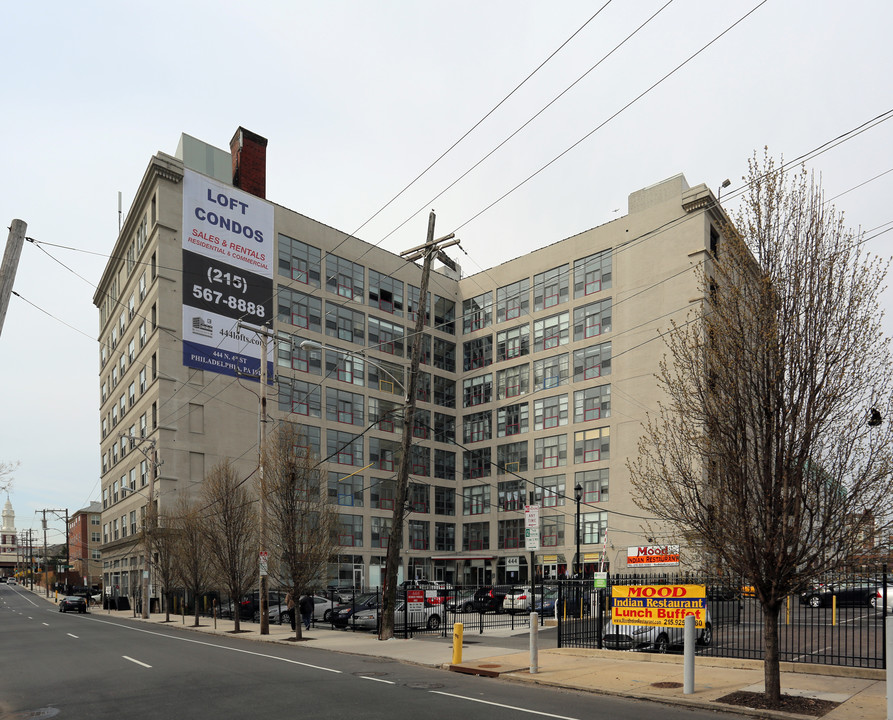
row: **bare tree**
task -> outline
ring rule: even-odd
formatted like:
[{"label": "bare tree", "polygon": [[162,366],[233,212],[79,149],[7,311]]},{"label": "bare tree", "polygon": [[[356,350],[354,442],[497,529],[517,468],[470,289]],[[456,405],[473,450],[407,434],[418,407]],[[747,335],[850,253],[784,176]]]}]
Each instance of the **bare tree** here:
[{"label": "bare tree", "polygon": [[[177,581],[177,575],[175,561],[177,538],[174,519],[168,513],[158,513],[158,526],[153,528],[148,526],[147,519],[143,518],[142,539],[142,544],[149,556],[156,589],[160,586],[164,602],[165,614],[165,622],[169,622],[172,593]],[[151,602],[151,597],[142,598],[142,602]]]},{"label": "bare tree", "polygon": [[183,499],[177,504],[175,562],[176,575],[181,585],[194,598],[194,626],[198,628],[200,615],[199,600],[208,589],[212,575],[208,554],[206,519],[205,510],[200,503]]},{"label": "bare tree", "polygon": [[14,479],[13,472],[19,467],[20,463],[18,460],[13,462],[0,462],[0,491],[4,491],[8,492],[11,488]]},{"label": "bare tree", "polygon": [[[302,594],[311,595],[314,587],[324,582],[328,572],[328,564],[338,548],[340,524],[339,515],[322,496],[323,474],[318,459],[308,452],[306,441],[294,425],[284,422],[266,446],[266,458],[267,506],[270,538],[276,549],[278,571],[280,584],[291,592],[295,602],[294,613],[298,614],[298,600]],[[296,618],[296,639],[302,639],[302,623]]]},{"label": "bare tree", "polygon": [[214,572],[226,589],[232,602],[235,627],[235,633],[240,631],[239,605],[241,598],[251,590],[257,578],[258,569],[257,540],[258,525],[254,501],[243,483],[237,476],[231,463],[223,462],[212,469],[203,482],[201,495],[209,559]]},{"label": "bare tree", "polygon": [[668,351],[657,378],[666,396],[657,416],[649,419],[636,458],[628,464],[643,507],[678,528],[725,567],[752,583],[764,615],[765,687],[768,700],[780,700],[778,617],[784,598],[804,588],[816,575],[839,566],[867,531],[880,531],[882,526],[866,527],[864,518],[889,519],[891,492],[891,433],[889,423],[873,428],[866,421],[873,407],[889,415],[891,366],[887,339],[882,334],[878,302],[888,265],[866,254],[861,237],[846,230],[841,216],[824,202],[821,190],[805,171],[789,175],[767,155],[751,160],[746,194],[734,228],[725,228],[725,238],[702,266],[704,298],[700,311],[686,324],[674,326],[667,336]]}]

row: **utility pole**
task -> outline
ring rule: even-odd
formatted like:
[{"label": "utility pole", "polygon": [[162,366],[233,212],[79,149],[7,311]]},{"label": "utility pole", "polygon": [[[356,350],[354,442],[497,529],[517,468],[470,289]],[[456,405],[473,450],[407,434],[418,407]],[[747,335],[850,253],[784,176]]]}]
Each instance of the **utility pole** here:
[{"label": "utility pole", "polygon": [[8,239],[0,269],[0,334],[2,330],[12,290],[27,227],[26,222],[14,218],[9,229]]},{"label": "utility pole", "polygon": [[267,516],[266,496],[267,492],[265,477],[265,461],[267,388],[268,376],[267,365],[268,341],[274,337],[273,332],[266,327],[255,327],[239,322],[237,326],[239,330],[245,329],[258,334],[261,344],[258,446],[259,521],[259,591],[260,635],[269,635],[268,598],[268,587],[267,583],[268,573]]},{"label": "utility pole", "polygon": [[155,503],[155,485],[157,469],[160,464],[157,457],[156,440],[148,440],[150,447],[148,452],[140,448],[140,451],[147,457],[149,468],[148,497],[145,529],[146,539],[141,593],[142,597],[141,618],[148,619],[150,615],[150,573],[152,557],[152,537],[156,528],[157,518]]},{"label": "utility pole", "polygon": [[426,313],[429,277],[433,261],[436,257],[449,266],[453,266],[452,260],[442,252],[443,248],[459,244],[453,233],[438,239],[434,240],[435,213],[431,210],[429,217],[426,243],[401,253],[401,257],[410,262],[423,260],[418,309],[414,332],[408,382],[406,388],[406,401],[401,446],[401,452],[396,483],[396,491],[392,519],[392,525],[387,547],[384,598],[384,610],[381,623],[380,639],[385,640],[394,637],[394,614],[398,575],[408,488],[410,453],[415,412],[417,379],[421,355],[422,337]]},{"label": "utility pole", "polygon": [[[67,510],[57,509],[43,509],[42,514],[43,542],[43,558],[44,570],[43,579],[45,587],[45,596],[49,598],[49,577],[48,560],[47,537],[47,527],[46,512],[57,513],[65,512],[67,517]],[[67,522],[66,524],[66,544],[67,542]]]}]

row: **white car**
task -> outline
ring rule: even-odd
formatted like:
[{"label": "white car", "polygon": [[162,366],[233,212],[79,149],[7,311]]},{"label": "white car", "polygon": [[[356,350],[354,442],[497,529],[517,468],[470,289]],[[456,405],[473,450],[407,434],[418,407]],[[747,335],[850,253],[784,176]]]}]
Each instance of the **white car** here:
[{"label": "white car", "polygon": [[18,584],[17,581],[17,579],[13,577],[9,577],[7,580],[7,583],[13,585]]},{"label": "white car", "polygon": [[[413,628],[423,628],[434,631],[438,630],[441,626],[442,620],[440,609],[436,606],[426,606],[424,610],[418,611],[410,611],[408,627]],[[352,620],[356,627],[372,630],[378,630],[380,608],[372,608],[358,611]],[[405,602],[401,601],[395,606],[394,617],[394,627],[397,632],[405,628]]]}]

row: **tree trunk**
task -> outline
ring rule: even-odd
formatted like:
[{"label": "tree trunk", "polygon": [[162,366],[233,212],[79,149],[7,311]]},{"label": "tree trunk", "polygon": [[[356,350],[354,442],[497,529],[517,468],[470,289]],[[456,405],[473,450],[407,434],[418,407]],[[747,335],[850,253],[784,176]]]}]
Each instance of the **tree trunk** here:
[{"label": "tree trunk", "polygon": [[770,702],[777,703],[780,699],[781,694],[780,681],[779,652],[778,620],[781,603],[777,601],[767,604],[763,604],[762,608],[764,620],[764,675],[765,695]]},{"label": "tree trunk", "polygon": [[194,627],[200,627],[199,612],[199,602],[197,596],[195,602],[194,623]]}]

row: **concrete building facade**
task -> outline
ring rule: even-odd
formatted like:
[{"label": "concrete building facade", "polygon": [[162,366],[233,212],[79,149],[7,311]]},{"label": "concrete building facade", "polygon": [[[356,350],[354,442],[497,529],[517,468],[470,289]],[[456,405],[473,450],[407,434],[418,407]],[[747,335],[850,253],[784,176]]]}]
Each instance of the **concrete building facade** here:
[{"label": "concrete building facade", "polygon": [[91,502],[88,507],[75,511],[68,521],[68,546],[69,560],[72,571],[79,576],[80,582],[69,575],[69,582],[80,585],[89,586],[101,586],[102,578],[101,547],[102,543],[101,526],[102,506],[100,502]]},{"label": "concrete building facade", "polygon": [[[184,134],[174,156],[158,153],[150,160],[93,301],[99,310],[102,483],[102,554],[105,585],[121,594],[135,594],[144,558],[138,536],[146,512],[152,442],[158,454],[156,497],[160,511],[198,488],[208,470],[228,458],[245,478],[257,467],[258,384],[236,374],[260,372],[256,337],[237,328],[238,318],[257,325],[271,317],[280,340],[270,349],[270,416],[299,425],[313,453],[325,461],[325,495],[342,516],[341,549],[328,581],[356,585],[380,585],[389,537],[405,383],[416,313],[426,317],[411,463],[410,512],[405,524],[402,575],[466,583],[523,581],[535,574],[551,578],[599,569],[625,570],[629,547],[681,543],[675,529],[656,526],[633,498],[625,459],[634,456],[646,412],[655,410],[658,396],[654,375],[664,350],[659,334],[675,319],[683,319],[701,296],[696,270],[720,239],[717,201],[704,185],[690,188],[682,175],[630,194],[628,215],[465,278],[457,268],[435,267],[424,305],[419,296],[420,266],[265,199],[266,139],[239,128],[228,153]],[[524,534],[526,505],[539,505],[541,546],[531,567]],[[580,567],[576,567],[577,486],[580,490]],[[306,339],[324,348],[300,348]]]}]

